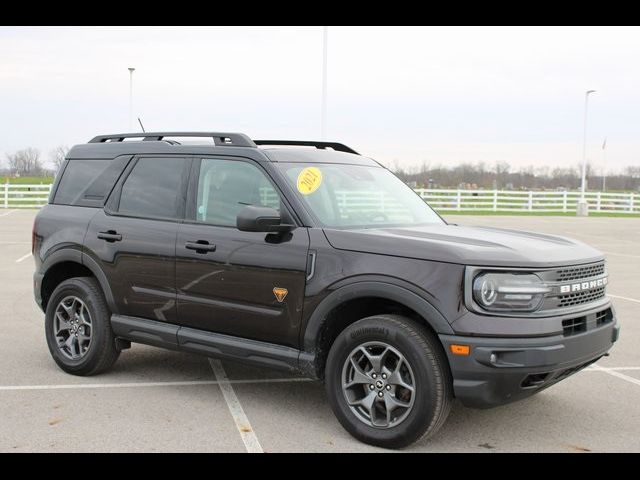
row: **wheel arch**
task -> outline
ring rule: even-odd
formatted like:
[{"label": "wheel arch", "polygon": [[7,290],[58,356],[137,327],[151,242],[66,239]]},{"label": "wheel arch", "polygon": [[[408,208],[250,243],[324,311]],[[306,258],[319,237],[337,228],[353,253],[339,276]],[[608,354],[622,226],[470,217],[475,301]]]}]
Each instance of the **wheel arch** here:
[{"label": "wheel arch", "polygon": [[104,295],[108,306],[113,313],[117,313],[116,304],[106,276],[95,260],[82,253],[79,249],[71,248],[67,248],[56,251],[52,254],[44,261],[41,269],[44,273],[40,287],[40,293],[42,301],[42,309],[46,311],[47,303],[53,291],[61,282],[70,278],[90,276],[96,278]]},{"label": "wheel arch", "polygon": [[[440,333],[453,334],[451,326],[442,314],[427,300],[405,287],[381,281],[363,281],[344,286],[332,292],[320,303],[311,316],[305,327],[299,364],[302,371],[314,377],[323,378],[327,354],[337,335],[349,325],[360,319],[371,315],[385,313],[396,313],[412,318],[436,335]],[[343,318],[338,317],[341,311],[348,314]]]}]

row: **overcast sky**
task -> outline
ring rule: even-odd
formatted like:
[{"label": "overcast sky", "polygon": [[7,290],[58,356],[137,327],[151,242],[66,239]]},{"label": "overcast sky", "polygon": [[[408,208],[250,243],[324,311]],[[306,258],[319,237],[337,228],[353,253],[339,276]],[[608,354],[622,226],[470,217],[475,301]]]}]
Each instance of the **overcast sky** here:
[{"label": "overcast sky", "polygon": [[[508,162],[515,166],[569,166],[581,162],[584,91],[591,88],[599,91],[590,98],[588,155],[597,167],[602,167],[602,142],[606,135],[608,169],[640,164],[640,28],[394,28],[330,27],[328,59],[328,139],[345,143],[390,165],[453,164],[465,161]],[[134,114],[141,117],[147,130],[216,130],[245,132],[253,138],[320,139],[322,27],[86,28],[0,27],[0,155],[31,145],[41,150],[45,158],[55,145],[82,143],[97,134],[128,131],[129,67],[134,67]]]}]

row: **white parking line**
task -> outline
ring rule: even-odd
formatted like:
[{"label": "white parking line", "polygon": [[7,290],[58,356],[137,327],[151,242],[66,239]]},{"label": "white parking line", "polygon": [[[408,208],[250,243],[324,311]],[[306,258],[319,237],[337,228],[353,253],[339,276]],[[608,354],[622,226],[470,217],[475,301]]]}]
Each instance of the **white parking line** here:
[{"label": "white parking line", "polygon": [[627,297],[608,294],[609,297],[613,298],[620,299],[636,303],[640,303],[640,300]]},{"label": "white parking line", "polygon": [[[617,371],[635,371],[640,370],[640,367],[601,367],[603,368],[607,368],[608,370]],[[597,366],[592,366],[587,368],[583,370],[586,371],[602,371],[597,368],[594,368]]]},{"label": "white parking line", "polygon": [[263,453],[263,450],[253,429],[248,420],[222,365],[220,361],[215,359],[209,359],[209,362],[218,381],[223,395],[248,453]]},{"label": "white parking line", "polygon": [[[564,236],[572,237],[580,239],[580,237],[585,237],[591,240],[588,241],[608,243],[612,238],[608,235],[595,235],[591,233],[587,234],[582,232],[575,232],[571,231],[567,232],[561,234]],[[615,242],[634,243],[636,241],[621,238],[615,238]]]},{"label": "white parking line", "polygon": [[31,251],[30,253],[26,254],[23,256],[19,258],[14,262],[19,263],[28,258],[32,256],[32,255]]},{"label": "white parking line", "polygon": [[636,258],[640,259],[640,255],[635,255],[619,253],[615,252],[603,251],[602,253],[609,255],[620,256],[632,258]]},{"label": "white parking line", "polygon": [[[4,386],[0,385],[0,391],[19,391],[24,390],[28,391],[47,390],[88,389],[113,388],[141,388],[173,386],[219,385],[220,381],[210,380],[202,381],[173,381],[151,382],[114,383],[98,384],[71,384],[49,385],[14,385]],[[311,379],[303,378],[273,378],[271,379],[226,380],[226,383],[233,384],[249,384],[274,383],[311,382]]]},{"label": "white parking line", "polygon": [[601,367],[597,365],[593,365],[592,368],[598,371],[601,371],[610,375],[624,380],[630,383],[640,386],[640,380],[618,372],[612,369]]},{"label": "white parking line", "polygon": [[5,212],[0,214],[0,217],[8,216],[9,215],[17,211],[15,210],[11,210],[7,212]]}]

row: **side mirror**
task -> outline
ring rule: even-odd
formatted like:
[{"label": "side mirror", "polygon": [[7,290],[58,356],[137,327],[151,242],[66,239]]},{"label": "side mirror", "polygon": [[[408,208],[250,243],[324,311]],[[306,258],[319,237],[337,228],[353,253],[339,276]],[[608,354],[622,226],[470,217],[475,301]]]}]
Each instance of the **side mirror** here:
[{"label": "side mirror", "polygon": [[237,227],[240,231],[257,232],[287,232],[294,229],[294,225],[282,224],[282,219],[280,213],[275,209],[268,207],[249,205],[241,209],[237,216],[236,223]]}]

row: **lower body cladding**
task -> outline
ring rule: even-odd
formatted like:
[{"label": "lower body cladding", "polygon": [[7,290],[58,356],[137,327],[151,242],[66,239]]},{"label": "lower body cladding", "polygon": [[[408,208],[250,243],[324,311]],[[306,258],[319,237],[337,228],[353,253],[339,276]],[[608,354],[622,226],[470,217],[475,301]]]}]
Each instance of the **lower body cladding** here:
[{"label": "lower body cladding", "polygon": [[125,340],[159,347],[238,361],[255,365],[291,371],[297,371],[299,351],[288,347],[279,345],[204,331],[158,321],[118,315],[112,315],[111,324],[116,337]]},{"label": "lower body cladding", "polygon": [[[582,329],[573,324],[565,328],[564,334],[544,337],[500,338],[447,335],[438,335],[447,354],[453,378],[454,395],[466,406],[480,408],[489,408],[527,397],[563,379],[596,361],[607,353],[617,339],[619,330],[612,309],[608,309],[608,315],[604,318],[593,314],[594,318],[584,317],[585,321]],[[112,315],[111,324],[117,338],[150,345],[248,363],[259,366],[283,369],[315,378],[314,356],[290,347],[214,333],[146,319],[117,315]],[[451,345],[465,345],[467,355],[452,354]]]},{"label": "lower body cladding", "polygon": [[[466,406],[478,408],[489,408],[524,398],[550,386],[593,363],[606,354],[618,337],[620,330],[612,314],[609,322],[578,333],[560,335],[538,338],[502,338],[468,337],[449,335],[440,335],[440,339],[446,351],[454,380],[454,395]],[[464,345],[469,347],[467,355],[452,354],[451,345]]]}]

